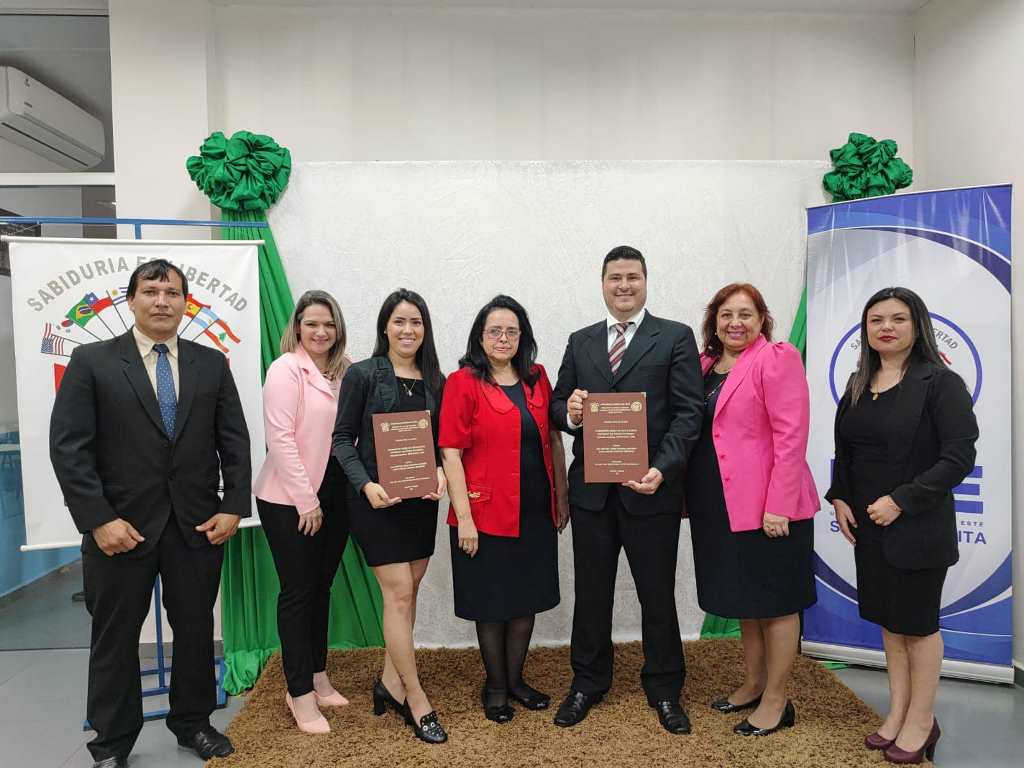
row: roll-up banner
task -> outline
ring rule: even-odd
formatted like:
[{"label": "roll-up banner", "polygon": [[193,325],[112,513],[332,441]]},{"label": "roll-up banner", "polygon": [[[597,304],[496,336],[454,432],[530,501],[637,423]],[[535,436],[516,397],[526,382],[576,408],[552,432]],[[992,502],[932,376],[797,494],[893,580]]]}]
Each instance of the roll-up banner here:
[{"label": "roll-up banner", "polygon": [[[49,422],[55,396],[73,351],[82,345],[112,339],[130,331],[134,321],[127,302],[128,277],[140,263],[163,257],[182,269],[190,285],[178,336],[219,350],[228,358],[244,411],[251,441],[254,472],[258,471],[265,455],[260,372],[260,310],[256,243],[245,241],[157,241],[10,238],[15,355],[27,543],[24,550],[77,546],[82,540],[64,504],[49,458],[48,445]],[[242,521],[245,526],[259,523],[254,505],[252,518]]]},{"label": "roll-up banner", "polygon": [[[859,324],[865,301],[880,288],[901,285],[917,292],[928,305],[941,358],[964,380],[972,396],[980,432],[974,470],[954,491],[960,559],[948,572],[941,600],[940,627],[945,645],[944,674],[1000,681],[1012,681],[1011,480],[1010,212],[1011,186],[1003,185],[884,196],[808,209],[808,295],[807,372],[811,394],[811,430],[808,458],[819,490],[829,488],[834,445],[833,428],[836,407],[859,354]],[[884,665],[880,628],[859,618],[853,550],[843,537],[829,505],[816,519],[815,555],[818,602],[805,616],[805,652],[845,661]]]}]

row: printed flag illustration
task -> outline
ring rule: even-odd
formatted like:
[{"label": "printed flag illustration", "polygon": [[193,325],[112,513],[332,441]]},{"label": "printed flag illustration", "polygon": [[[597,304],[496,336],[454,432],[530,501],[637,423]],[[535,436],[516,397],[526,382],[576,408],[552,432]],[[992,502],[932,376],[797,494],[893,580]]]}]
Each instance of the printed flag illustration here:
[{"label": "printed flag illustration", "polygon": [[191,339],[196,340],[200,335],[204,335],[212,341],[216,347],[226,354],[230,351],[224,342],[229,340],[236,344],[240,343],[240,339],[223,319],[212,310],[211,305],[204,304],[196,299],[193,295],[189,294],[186,300],[185,315],[190,318],[189,324],[182,329],[182,335],[193,323],[203,330]]}]

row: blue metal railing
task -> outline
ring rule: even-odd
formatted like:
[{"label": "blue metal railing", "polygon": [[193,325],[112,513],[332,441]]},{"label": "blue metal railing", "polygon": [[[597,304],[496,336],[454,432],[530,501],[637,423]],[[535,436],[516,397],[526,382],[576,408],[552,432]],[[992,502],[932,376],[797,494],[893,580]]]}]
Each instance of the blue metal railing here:
[{"label": "blue metal railing", "polygon": [[142,227],[146,225],[170,226],[209,227],[215,228],[244,227],[260,229],[269,228],[268,222],[197,220],[145,218],[91,217],[43,216],[2,216],[0,220],[0,224],[5,223],[17,224],[21,223],[50,224],[129,225],[134,226],[135,239],[142,239]]}]

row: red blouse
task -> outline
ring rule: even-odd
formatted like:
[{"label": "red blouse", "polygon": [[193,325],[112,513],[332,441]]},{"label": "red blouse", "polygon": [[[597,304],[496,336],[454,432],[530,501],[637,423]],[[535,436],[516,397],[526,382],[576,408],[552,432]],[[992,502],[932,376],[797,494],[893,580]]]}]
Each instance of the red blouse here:
[{"label": "red blouse", "polygon": [[[476,377],[471,369],[465,367],[448,376],[440,413],[438,445],[442,448],[463,449],[462,459],[473,520],[478,530],[491,535],[514,537],[519,536],[520,494],[520,456],[521,422],[520,411],[501,389]],[[548,474],[552,522],[557,526],[549,420],[549,410],[552,388],[543,366],[535,365],[539,378],[532,388],[523,382],[527,405],[540,433],[545,466]],[[458,525],[454,509],[449,506],[448,525]]]}]

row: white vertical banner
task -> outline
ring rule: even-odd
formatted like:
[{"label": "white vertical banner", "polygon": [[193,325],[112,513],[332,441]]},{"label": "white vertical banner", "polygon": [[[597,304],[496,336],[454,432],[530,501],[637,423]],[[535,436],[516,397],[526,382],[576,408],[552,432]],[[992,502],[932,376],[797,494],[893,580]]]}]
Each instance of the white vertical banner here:
[{"label": "white vertical banner", "polygon": [[[65,506],[49,457],[48,436],[51,411],[64,372],[75,347],[118,337],[130,331],[134,321],[126,300],[130,274],[142,263],[161,257],[181,268],[189,282],[186,309],[178,336],[220,350],[228,359],[238,389],[251,440],[254,473],[259,471],[265,452],[261,391],[260,324],[257,243],[246,241],[172,241],[12,238],[10,244],[15,352],[27,543],[23,550],[75,546],[82,540]],[[242,524],[259,524],[254,503],[253,517]]]},{"label": "white vertical banner", "polygon": [[[945,645],[944,673],[1012,682],[1011,436],[1009,414],[1012,391],[1010,332],[1010,185],[1001,185],[876,197],[808,209],[808,299],[807,370],[812,402],[808,460],[822,493],[831,483],[831,463],[834,452],[833,428],[836,406],[858,361],[860,320],[866,299],[882,288],[901,285],[919,293],[928,307],[940,356],[964,381],[971,394],[979,426],[976,466],[954,492],[960,561],[949,570],[942,595],[939,624]],[[831,508],[816,520],[815,565],[819,600],[805,615],[805,650],[843,660],[882,664],[880,629],[859,617],[853,549],[840,534]]]}]

